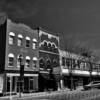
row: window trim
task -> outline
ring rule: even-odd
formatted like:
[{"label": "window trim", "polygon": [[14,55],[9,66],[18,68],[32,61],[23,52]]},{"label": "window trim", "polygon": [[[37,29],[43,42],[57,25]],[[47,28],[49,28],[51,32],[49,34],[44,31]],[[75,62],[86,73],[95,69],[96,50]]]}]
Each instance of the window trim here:
[{"label": "window trim", "polygon": [[[13,53],[9,53],[8,56],[8,67],[14,67],[14,55]],[[12,61],[13,65],[13,66],[10,66],[9,63],[9,58],[13,58],[13,63]]]}]

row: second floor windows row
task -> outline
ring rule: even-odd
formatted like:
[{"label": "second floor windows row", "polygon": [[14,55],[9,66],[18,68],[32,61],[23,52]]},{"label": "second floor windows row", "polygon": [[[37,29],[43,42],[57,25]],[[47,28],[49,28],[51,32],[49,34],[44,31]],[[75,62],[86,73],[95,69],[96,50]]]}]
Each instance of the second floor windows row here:
[{"label": "second floor windows row", "polygon": [[[38,61],[37,57],[33,57],[32,61],[31,58],[28,56],[26,56],[25,61],[24,60],[25,64],[24,62],[25,68],[33,67],[31,68],[36,68],[37,66],[37,59]],[[14,67],[15,63],[15,58],[14,54],[10,53],[8,56],[8,67]],[[23,58],[22,56],[22,61],[20,63],[20,55],[18,55],[17,60],[16,64],[17,62],[17,67],[20,67],[20,64],[23,63]]]},{"label": "second floor windows row", "polygon": [[[33,40],[30,39],[30,37],[26,36],[25,41],[25,47],[29,48],[30,47],[32,46],[32,49],[36,49],[38,44],[37,43],[37,39],[33,38]],[[15,41],[15,33],[11,32],[9,33],[9,37],[8,42],[9,40],[9,45],[14,45]],[[24,45],[24,41],[23,43],[24,39],[24,38],[20,33],[17,38],[17,46],[21,46]]]}]

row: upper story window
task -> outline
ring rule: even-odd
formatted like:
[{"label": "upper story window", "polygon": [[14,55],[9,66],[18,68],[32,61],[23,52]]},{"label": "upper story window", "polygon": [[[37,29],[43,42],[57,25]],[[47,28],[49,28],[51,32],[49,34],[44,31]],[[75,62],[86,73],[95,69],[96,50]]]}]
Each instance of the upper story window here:
[{"label": "upper story window", "polygon": [[62,66],[65,66],[65,57],[62,57]]},{"label": "upper story window", "polygon": [[37,62],[38,58],[37,60],[37,57],[33,57],[33,68],[36,68]]},{"label": "upper story window", "polygon": [[8,56],[8,65],[9,67],[13,67],[14,65],[14,54],[10,53]]},{"label": "upper story window", "polygon": [[51,43],[49,41],[48,46],[48,48],[51,52]]},{"label": "upper story window", "polygon": [[47,49],[47,40],[46,42],[44,39],[43,44],[44,49]]},{"label": "upper story window", "polygon": [[30,47],[30,37],[26,37],[26,47]]},{"label": "upper story window", "polygon": [[26,57],[25,67],[30,67],[30,58],[31,57],[27,56]]},{"label": "upper story window", "polygon": [[70,58],[66,58],[66,66],[69,68],[71,65],[71,59]]},{"label": "upper story window", "polygon": [[18,44],[17,42],[18,46],[22,46],[22,39],[23,37],[20,33],[18,36]]},{"label": "upper story window", "polygon": [[33,39],[32,48],[35,49],[36,49],[37,44],[37,40],[35,38]]},{"label": "upper story window", "polygon": [[57,67],[58,66],[57,61],[55,58],[53,61],[53,67]]},{"label": "upper story window", "polygon": [[42,57],[39,61],[39,64],[40,68],[45,68],[45,63],[43,58]]},{"label": "upper story window", "polygon": [[11,32],[9,34],[9,44],[12,45],[14,44],[14,41],[15,33]]}]

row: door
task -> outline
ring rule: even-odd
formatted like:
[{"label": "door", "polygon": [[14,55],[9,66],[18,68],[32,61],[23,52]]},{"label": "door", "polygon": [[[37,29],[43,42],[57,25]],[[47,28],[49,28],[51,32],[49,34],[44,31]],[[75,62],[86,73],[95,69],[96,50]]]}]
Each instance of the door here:
[{"label": "door", "polygon": [[34,79],[32,78],[30,78],[29,83],[30,88],[29,86],[30,89],[30,92],[33,92],[34,90]]}]

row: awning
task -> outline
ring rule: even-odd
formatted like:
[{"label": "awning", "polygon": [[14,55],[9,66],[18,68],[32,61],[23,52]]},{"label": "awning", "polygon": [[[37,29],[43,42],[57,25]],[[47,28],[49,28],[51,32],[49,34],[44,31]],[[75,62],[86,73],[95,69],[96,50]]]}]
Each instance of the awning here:
[{"label": "awning", "polygon": [[44,78],[46,80],[51,80],[49,73],[40,73],[40,77]]}]

